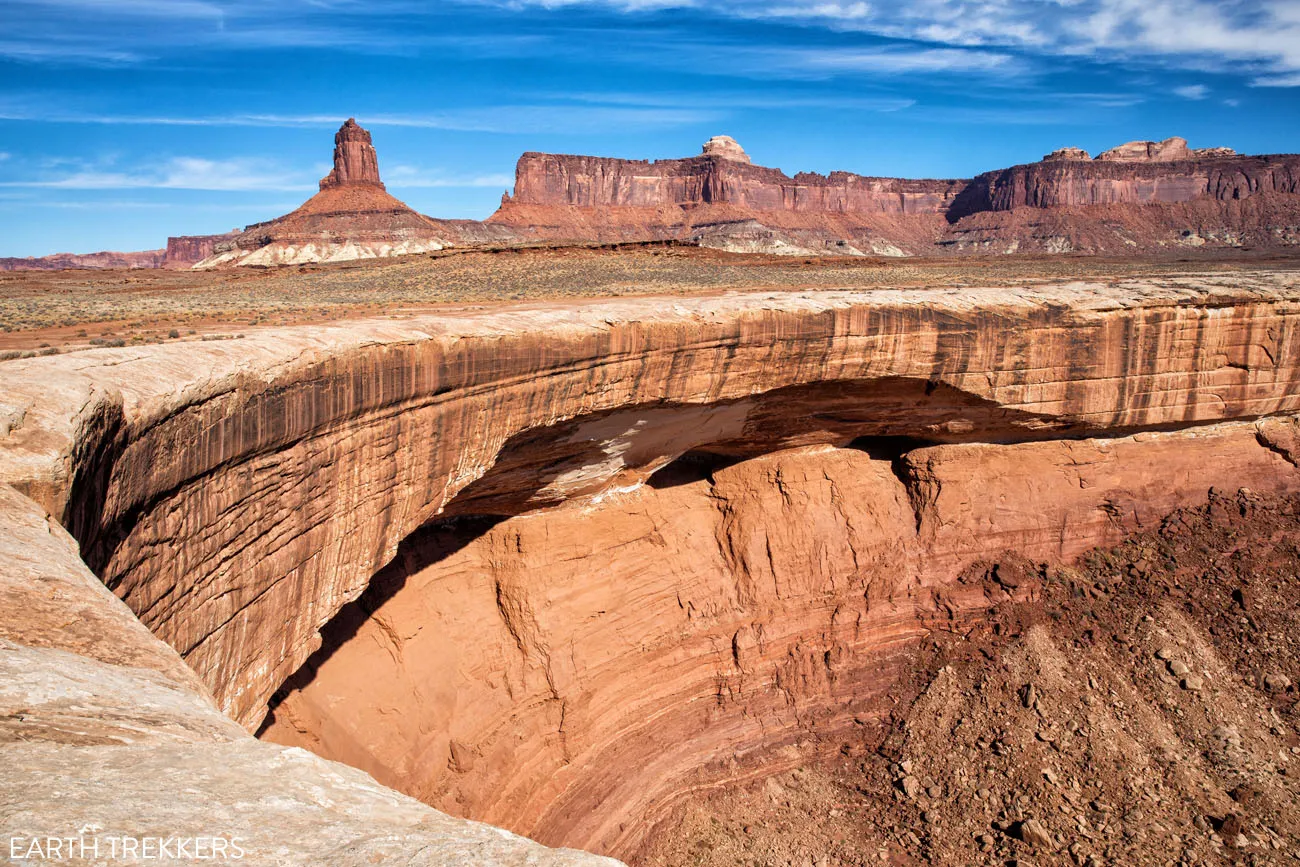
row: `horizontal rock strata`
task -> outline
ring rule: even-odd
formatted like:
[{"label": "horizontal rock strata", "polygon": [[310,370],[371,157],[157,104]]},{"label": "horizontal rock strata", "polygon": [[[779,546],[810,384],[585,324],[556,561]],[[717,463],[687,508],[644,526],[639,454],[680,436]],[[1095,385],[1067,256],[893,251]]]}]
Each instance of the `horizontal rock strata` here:
[{"label": "horizontal rock strata", "polygon": [[[1250,418],[1300,409],[1295,383],[1296,300],[1289,276],[1209,278],[1199,284],[1082,285],[1036,289],[746,295],[664,302],[651,299],[257,333],[238,341],[114,350],[5,362],[14,425],[2,460],[25,475],[24,488],[67,519],[91,564],[152,630],[179,650],[235,718],[255,728],[268,698],[316,647],[316,630],[359,593],[412,531],[436,516],[517,513],[640,482],[676,457],[699,448],[739,457],[815,443],[843,444],[862,436],[906,436],[932,443],[1048,439]],[[82,410],[71,420],[46,409],[55,397]]]},{"label": "horizontal rock strata", "polygon": [[[124,859],[121,838],[150,842],[152,859],[170,863],[220,859],[194,857],[199,845],[211,857],[214,836],[247,863],[362,867],[382,862],[457,867],[464,864],[615,867],[615,862],[579,853],[549,850],[498,829],[449,817],[381,786],[364,773],[296,750],[257,741],[220,711],[176,653],[151,635],[79,560],[75,542],[33,502],[0,483],[0,773],[0,833],[8,853],[40,846],[33,862],[108,863]],[[177,839],[185,839],[189,857],[176,856]],[[159,840],[168,840],[169,856],[159,857]],[[48,839],[59,840],[57,856]]]},{"label": "horizontal rock strata", "polygon": [[[0,362],[0,479],[18,491],[0,504],[21,574],[15,583],[40,618],[1,618],[5,672],[40,671],[63,686],[12,676],[19,729],[96,740],[22,747],[14,767],[63,780],[78,765],[106,783],[73,804],[83,813],[114,791],[144,795],[136,767],[227,768],[247,784],[285,793],[285,821],[329,823],[335,815],[300,802],[327,775],[345,836],[382,814],[398,843],[336,841],[359,860],[425,841],[445,864],[462,840],[507,840],[483,859],[569,858],[441,818],[315,759],[248,742],[206,699],[252,730],[281,692],[268,735],[342,759],[431,804],[556,842],[623,854],[686,786],[724,782],[771,749],[873,717],[909,646],[928,629],[956,627],[1033,583],[988,567],[1005,556],[1056,563],[1204,497],[1210,487],[1296,489],[1300,283],[1287,271],[1021,288],[757,293],[525,306],[253,331],[236,340],[107,349]],[[102,581],[194,670],[188,672],[79,566],[43,567],[53,537],[59,563],[75,558],[71,538],[45,524],[41,510],[59,516]],[[248,789],[211,770],[212,815],[233,816]],[[41,829],[49,804],[27,784],[13,789],[25,828]],[[179,822],[165,804],[198,802],[165,786],[157,792],[160,827]],[[148,750],[75,754],[66,748],[118,749],[125,739]]]},{"label": "horizontal rock strata", "polygon": [[[731,251],[799,255],[916,255],[953,253],[1080,252],[1132,255],[1189,246],[1288,247],[1300,243],[1300,155],[1242,156],[1227,148],[1190,149],[1182,138],[1158,142],[1130,142],[1092,158],[1080,148],[1061,148],[1035,163],[984,173],[971,180],[913,180],[862,176],[844,172],[787,174],[751,163],[739,144],[707,144],[703,155],[688,159],[648,161],[536,153],[525,153],[517,164],[515,189],[489,221],[527,237],[587,241],[679,238]],[[1268,206],[1250,211],[1207,205],[1232,204],[1259,197],[1270,199]],[[1049,234],[1023,225],[1040,218],[1062,224]],[[991,220],[987,216],[1028,208],[1039,216]],[[1098,206],[1130,206],[1126,212],[1087,213]],[[1188,203],[1200,206],[1190,211],[1169,208]],[[977,243],[967,240],[973,230],[984,235]]]},{"label": "horizontal rock strata", "polygon": [[1300,491],[1300,471],[1262,438],[1261,427],[1240,423],[1121,439],[919,448],[891,462],[860,451],[820,446],[781,452],[716,468],[696,458],[662,471],[660,483],[498,523],[459,523],[419,532],[326,638],[331,652],[296,678],[263,736],[365,768],[378,779],[449,812],[489,821],[541,840],[631,858],[651,823],[691,789],[735,777],[747,757],[810,738],[837,747],[839,735],[880,714],[883,691],[899,674],[905,650],[932,628],[959,629],[967,619],[1019,592],[1008,574],[989,580],[986,566],[1008,556],[1055,564],[1156,522],[1175,508],[1204,502],[1210,488]]}]

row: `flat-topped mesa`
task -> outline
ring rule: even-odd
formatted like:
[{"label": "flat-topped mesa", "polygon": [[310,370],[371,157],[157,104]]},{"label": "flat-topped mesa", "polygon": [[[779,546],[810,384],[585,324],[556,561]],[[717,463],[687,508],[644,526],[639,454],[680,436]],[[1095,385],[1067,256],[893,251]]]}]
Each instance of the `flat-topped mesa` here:
[{"label": "flat-topped mesa", "polygon": [[385,189],[380,179],[376,151],[372,144],[371,134],[355,122],[355,118],[349,118],[336,133],[333,157],[334,164],[332,172],[319,182],[320,191],[346,184],[369,184]]},{"label": "flat-topped mesa", "polygon": [[[1243,237],[1243,233],[1253,232],[1251,244],[1294,243],[1287,240],[1298,204],[1294,197],[1300,190],[1300,154],[1245,156],[1225,147],[1191,149],[1184,138],[1174,136],[1163,141],[1134,141],[1106,150],[1091,160],[1083,149],[1068,147],[1051,152],[1040,161],[978,175],[960,195],[947,215],[952,222],[982,212],[997,212],[1028,208],[1046,208],[1142,205],[1179,205],[1196,203],[1196,215],[1165,211],[1173,229],[1176,222],[1223,236]],[[1266,212],[1253,205],[1251,215],[1221,213],[1214,208],[1261,196],[1269,200]],[[1071,214],[1076,231],[1086,234],[1096,228],[1085,225],[1086,215]],[[1145,241],[1130,234],[1129,238],[1142,246],[1159,245],[1154,235]],[[1153,212],[1141,214],[1142,223],[1158,219],[1161,215]]]},{"label": "flat-topped mesa", "polygon": [[967,180],[908,180],[866,176],[845,172],[787,174],[779,169],[756,165],[732,137],[716,136],[706,141],[699,156],[656,161],[528,152],[519,158],[513,195],[503,196],[501,207],[487,222],[530,238],[587,242],[679,239],[738,252],[762,252],[800,255],[851,254],[905,255],[903,248],[920,249],[941,231],[945,210]]},{"label": "flat-topped mesa", "polygon": [[711,137],[703,146],[702,155],[718,157],[748,164],[753,162],[740,144],[732,137],[725,135]]}]

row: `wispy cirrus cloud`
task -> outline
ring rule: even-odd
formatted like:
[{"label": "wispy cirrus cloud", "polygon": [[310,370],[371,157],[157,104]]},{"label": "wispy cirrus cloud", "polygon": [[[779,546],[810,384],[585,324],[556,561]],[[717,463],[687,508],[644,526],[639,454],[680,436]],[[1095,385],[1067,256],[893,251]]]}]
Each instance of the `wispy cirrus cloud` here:
[{"label": "wispy cirrus cloud", "polygon": [[218,160],[183,156],[168,159],[157,166],[146,166],[122,169],[115,166],[110,162],[87,165],[59,174],[43,172],[36,178],[5,181],[0,186],[79,190],[157,189],[223,191],[302,191],[314,189],[309,177],[300,171],[288,171],[268,160],[242,158]]},{"label": "wispy cirrus cloud", "polygon": [[[577,25],[593,9],[616,15],[652,16],[671,10],[735,20],[772,21],[804,28],[866,34],[912,43],[916,71],[961,71],[997,55],[999,48],[1045,57],[1067,54],[1125,62],[1141,60],[1182,67],[1248,65],[1261,86],[1300,87],[1293,73],[1300,73],[1300,4],[1293,0],[912,0],[903,4],[857,0],[447,0],[436,4],[397,0],[284,0],[275,4],[233,0],[7,0],[6,32],[0,42],[0,55],[37,62],[137,63],[182,46],[243,50],[262,47],[325,47],[405,55],[431,48],[501,55],[522,48],[516,41],[555,48],[547,34],[504,34],[497,29],[445,38],[435,25],[472,6],[494,15],[542,14]],[[908,71],[903,50],[895,57],[873,58],[865,65],[839,67],[846,71]],[[969,59],[953,54],[946,61],[926,50],[942,48],[993,50]]]},{"label": "wispy cirrus cloud", "polygon": [[[539,103],[483,106],[428,113],[367,113],[362,119],[367,127],[399,127],[471,132],[515,133],[561,132],[584,133],[625,129],[630,126],[642,128],[666,128],[719,120],[722,114],[719,108],[687,107],[684,102],[677,105],[647,106]],[[256,113],[194,116],[88,112],[43,106],[10,106],[0,106],[0,120],[13,120],[77,124],[215,127],[337,127],[347,110],[325,113]]]},{"label": "wispy cirrus cloud", "polygon": [[[319,165],[310,170],[290,170],[272,160],[257,158],[210,159],[195,157],[173,157],[156,166],[150,165],[121,168],[112,158],[93,163],[59,158],[39,161],[35,178],[1,181],[0,187],[82,191],[138,189],[224,191],[315,192],[317,178],[328,169]],[[410,164],[398,164],[381,170],[386,183],[395,188],[496,188],[513,186],[514,178],[505,174],[464,175]]]},{"label": "wispy cirrus cloud", "polygon": [[1175,94],[1186,99],[1195,100],[1204,100],[1208,95],[1210,90],[1205,84],[1195,84],[1176,87],[1172,90]]},{"label": "wispy cirrus cloud", "polygon": [[1032,54],[1065,54],[1127,60],[1139,58],[1176,66],[1247,62],[1275,75],[1258,80],[1269,86],[1300,86],[1300,81],[1281,73],[1300,72],[1300,4],[1293,0],[912,0],[908,3],[759,0],[739,4],[728,0],[666,0],[651,4],[614,0],[477,0],[480,4],[515,9],[535,8],[559,11],[572,7],[602,8],[619,13],[637,13],[668,8],[687,9],[724,18],[775,19],[814,28],[862,32],[889,38],[958,47],[1014,48]]}]

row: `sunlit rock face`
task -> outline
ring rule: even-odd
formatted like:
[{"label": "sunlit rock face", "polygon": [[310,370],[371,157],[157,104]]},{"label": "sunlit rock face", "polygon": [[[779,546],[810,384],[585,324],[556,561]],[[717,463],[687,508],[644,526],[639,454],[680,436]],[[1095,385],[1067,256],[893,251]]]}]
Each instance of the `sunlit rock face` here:
[{"label": "sunlit rock face", "polygon": [[710,138],[704,145],[701,153],[706,156],[713,156],[745,163],[752,163],[751,159],[737,141],[730,136],[721,135]]},{"label": "sunlit rock face", "polygon": [[256,331],[239,340],[111,349],[5,362],[3,478],[63,520],[96,573],[151,631],[182,655],[222,709],[252,731],[264,723],[273,695],[278,705],[264,735],[348,762],[433,806],[558,843],[623,855],[684,788],[729,780],[792,741],[834,744],[836,731],[881,712],[880,698],[919,635],[964,623],[1028,584],[989,583],[981,565],[1010,555],[1055,564],[1205,496],[1210,487],[1292,490],[1295,478],[1300,289],[1285,271],[999,289],[778,292],[539,305]]},{"label": "sunlit rock face", "polygon": [[732,463],[698,453],[671,465],[642,487],[503,521],[463,520],[418,530],[360,600],[326,631],[325,649],[290,682],[262,737],[306,748],[365,769],[382,781],[452,814],[482,819],[549,842],[633,859],[645,832],[681,797],[704,786],[781,768],[780,749],[796,742],[833,751],[863,723],[890,711],[883,692],[903,673],[909,649],[932,629],[960,629],[1019,591],[1000,586],[975,567],[1012,556],[1050,564],[1156,523],[1173,508],[1203,502],[1210,487],[1300,490],[1300,471],[1259,440],[1255,424],[1243,424],[1108,440],[924,447],[888,459],[857,448],[805,447]]},{"label": "sunlit rock face", "polygon": [[372,142],[370,133],[358,125],[354,118],[349,118],[335,135],[335,144],[332,172],[320,181],[320,190],[349,184],[378,186],[381,190],[384,186],[380,179],[377,154]]},{"label": "sunlit rock face", "polygon": [[247,226],[242,233],[210,239],[206,245],[198,245],[207,254],[192,267],[205,269],[245,266],[270,266],[360,260],[436,251],[483,233],[474,225],[460,225],[466,221],[442,221],[423,216],[387,192],[380,176],[377,153],[370,133],[350,117],[336,132],[332,171],[319,182],[320,191],[292,212],[272,220]]},{"label": "sunlit rock face", "polygon": [[729,251],[786,255],[928,255],[1046,253],[1148,254],[1189,246],[1234,247],[1286,247],[1300,244],[1300,155],[1243,156],[1223,147],[1191,149],[1181,137],[1159,142],[1129,142],[1092,158],[1083,149],[1068,147],[1050,153],[1039,162],[984,173],[971,180],[933,180],[872,177],[846,172],[788,174],[754,164],[735,141],[721,135],[709,141],[700,157],[651,161],[526,152],[517,164],[515,189],[488,222],[524,237],[573,241],[681,239]]}]

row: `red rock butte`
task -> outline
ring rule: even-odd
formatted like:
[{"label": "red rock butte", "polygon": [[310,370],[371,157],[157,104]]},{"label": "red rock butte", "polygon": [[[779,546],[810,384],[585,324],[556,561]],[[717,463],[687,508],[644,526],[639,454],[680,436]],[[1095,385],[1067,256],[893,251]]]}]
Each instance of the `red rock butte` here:
[{"label": "red rock butte", "polygon": [[452,245],[680,241],[728,251],[805,256],[944,256],[970,254],[1075,253],[1132,257],[1183,256],[1190,250],[1300,248],[1300,154],[1242,155],[1227,147],[1191,148],[1185,138],[1127,142],[1093,156],[1079,147],[1061,147],[1037,161],[983,173],[972,179],[905,179],[841,172],[794,174],[755,164],[742,145],[727,134],[714,136],[691,158],[650,160],[526,152],[517,162],[514,191],[503,194],[499,209],[485,221],[435,219],[419,213],[385,191],[371,134],[350,117],[335,134],[332,171],[319,182],[319,192],[293,212],[228,235],[171,237],[165,251],[0,260],[0,270],[78,267],[189,267],[265,266],[370,258],[436,251]]},{"label": "red rock butte", "polygon": [[387,192],[380,176],[377,153],[370,133],[350,117],[336,132],[332,172],[319,182],[319,191],[292,213],[265,222],[252,224],[234,237],[215,239],[210,254],[194,266],[198,268],[281,265],[375,258],[440,250],[454,242],[491,234],[490,228],[476,232],[473,221],[437,220],[421,214]]}]

